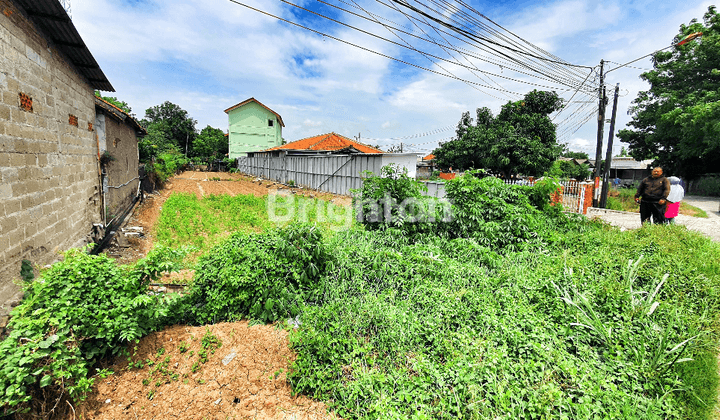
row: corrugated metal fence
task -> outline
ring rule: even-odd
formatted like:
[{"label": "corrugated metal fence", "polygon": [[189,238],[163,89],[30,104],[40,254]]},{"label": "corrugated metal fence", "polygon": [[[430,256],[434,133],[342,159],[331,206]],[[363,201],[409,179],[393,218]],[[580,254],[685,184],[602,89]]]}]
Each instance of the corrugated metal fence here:
[{"label": "corrugated metal fence", "polygon": [[349,195],[351,189],[359,189],[362,185],[361,172],[370,171],[376,174],[380,174],[381,168],[391,163],[397,164],[408,169],[408,176],[414,178],[417,158],[414,154],[352,155],[288,155],[272,156],[268,154],[257,154],[249,157],[239,157],[238,162],[238,168],[240,172],[286,184],[293,183],[299,186],[342,195]]}]

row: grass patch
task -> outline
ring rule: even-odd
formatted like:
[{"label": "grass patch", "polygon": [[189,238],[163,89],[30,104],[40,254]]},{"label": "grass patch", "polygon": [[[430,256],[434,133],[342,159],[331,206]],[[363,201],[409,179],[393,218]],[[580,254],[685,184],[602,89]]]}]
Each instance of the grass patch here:
[{"label": "grass patch", "polygon": [[[450,236],[445,227],[428,224],[423,231],[398,224],[371,231],[354,223],[323,201],[292,197],[214,196],[200,199],[188,194],[172,195],[164,205],[157,234],[164,244],[198,246],[204,254],[196,267],[194,285],[185,296],[161,298],[145,295],[147,281],[174,267],[180,255],[157,255],[137,263],[131,270],[119,270],[107,259],[68,258],[47,273],[12,318],[18,332],[0,345],[0,386],[13,390],[1,401],[5,410],[28,403],[30,386],[62,385],[67,365],[74,371],[79,387],[73,396],[86,394],[93,382],[82,381],[91,365],[77,364],[170,323],[204,324],[251,317],[257,322],[294,320],[289,339],[297,356],[287,377],[294,391],[325,401],[342,417],[349,419],[478,419],[495,418],[540,419],[710,419],[717,399],[717,350],[720,303],[720,245],[680,225],[646,225],[639,229],[624,231],[551,209],[535,209],[518,191],[492,181],[462,180],[449,191],[468,195],[454,222],[468,231],[467,237]],[[54,325],[60,313],[84,309],[76,318],[90,320],[97,309],[86,288],[125,299],[104,313],[98,338],[113,333],[101,349],[87,330],[69,330],[77,321]],[[505,195],[504,200],[489,200],[490,194],[472,194],[476,187],[487,187]],[[158,353],[152,363],[172,375],[167,355]],[[60,359],[48,350],[88,351],[88,356],[72,353]],[[193,370],[200,370],[207,354],[198,352]],[[157,377],[146,377],[148,386],[159,383]],[[350,221],[349,229],[337,229],[345,219]],[[112,290],[131,290],[127,298]],[[203,343],[214,344],[212,337],[203,337]],[[298,223],[313,220],[315,226]]]},{"label": "grass patch", "polygon": [[182,193],[174,193],[164,202],[156,230],[156,235],[158,242],[171,246],[193,245],[203,252],[234,231],[262,231],[271,225],[266,218],[264,199],[250,195],[239,195],[232,197],[228,195],[213,195],[199,199],[194,194]]},{"label": "grass patch", "polygon": [[681,201],[679,211],[679,213],[685,215],[695,217],[704,218],[708,218],[707,213],[703,210],[697,207],[693,206]]},{"label": "grass patch", "polygon": [[263,197],[257,197],[253,195],[212,195],[200,198],[193,194],[183,193],[174,193],[164,202],[156,230],[156,236],[159,243],[174,247],[189,245],[196,248],[195,257],[203,254],[234,232],[258,233],[277,226],[285,226],[291,223],[300,222],[316,223],[321,226],[331,229],[347,229],[355,222],[351,207],[339,206],[317,198],[312,199],[293,195],[271,195]]}]

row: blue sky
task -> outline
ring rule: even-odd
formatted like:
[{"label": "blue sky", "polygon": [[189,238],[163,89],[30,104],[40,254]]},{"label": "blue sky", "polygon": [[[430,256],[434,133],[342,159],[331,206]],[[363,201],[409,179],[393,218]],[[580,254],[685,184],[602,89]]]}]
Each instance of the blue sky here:
[{"label": "blue sky", "polygon": [[[477,77],[480,70],[531,83],[559,86],[488,63],[479,63],[474,74],[462,66],[430,60],[414,52],[326,20],[275,0],[241,0],[245,4],[389,56],[478,83],[488,84],[498,89],[482,88],[403,64],[291,25],[226,0],[175,0],[171,2],[131,0],[71,0],[71,12],[74,24],[117,92],[104,94],[126,101],[141,119],[146,109],[168,100],[184,108],[197,122],[198,130],[208,125],[227,131],[228,121],[223,110],[252,96],[281,115],[286,125],[282,136],[289,141],[332,131],[350,137],[360,137],[363,142],[385,146],[403,143],[405,151],[430,152],[441,141],[450,139],[463,112],[486,106],[496,114],[504,102],[521,98],[497,89],[523,94],[538,87],[498,77]],[[560,0],[548,2],[468,2],[473,8],[515,34],[569,63],[593,67],[602,59],[622,64],[669,45],[681,26],[694,18],[701,19],[711,2],[607,1],[601,4],[587,0]],[[572,128],[597,105],[580,103],[558,117],[560,137],[573,150],[595,154],[597,119],[593,116],[574,134]],[[638,91],[649,87],[637,76],[652,65],[649,58],[609,73],[606,80],[610,96],[616,83],[621,83],[616,132],[630,120],[627,111]],[[369,12],[418,36],[424,33],[399,13],[367,0],[328,1],[361,13]],[[295,3],[402,44],[393,33],[369,22],[328,7],[315,0],[299,0]],[[439,55],[445,54],[438,48],[405,36],[416,48]],[[592,98],[579,94],[573,100],[582,102]],[[558,93],[568,100],[573,90]],[[588,75],[589,71],[578,67],[578,74]],[[616,151],[622,146],[615,139]]]}]

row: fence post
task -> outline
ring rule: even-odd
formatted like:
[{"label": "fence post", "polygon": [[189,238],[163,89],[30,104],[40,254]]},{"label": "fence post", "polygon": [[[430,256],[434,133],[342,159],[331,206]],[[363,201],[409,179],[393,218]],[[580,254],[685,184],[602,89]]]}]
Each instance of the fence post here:
[{"label": "fence post", "polygon": [[589,183],[585,185],[584,184],[585,193],[584,202],[582,205],[582,214],[587,214],[587,212],[588,208],[592,205],[594,189],[594,185],[593,183]]}]

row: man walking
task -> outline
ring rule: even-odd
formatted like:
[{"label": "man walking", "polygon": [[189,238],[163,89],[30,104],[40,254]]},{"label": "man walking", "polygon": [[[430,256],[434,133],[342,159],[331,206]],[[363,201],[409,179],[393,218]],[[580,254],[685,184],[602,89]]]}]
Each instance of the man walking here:
[{"label": "man walking", "polygon": [[667,178],[663,177],[663,171],[661,167],[657,167],[652,170],[651,176],[643,179],[637,189],[635,196],[635,201],[640,203],[640,207],[641,223],[649,222],[651,215],[654,224],[661,224],[665,222],[664,216],[666,200],[670,190],[670,184]]}]

